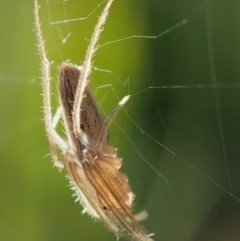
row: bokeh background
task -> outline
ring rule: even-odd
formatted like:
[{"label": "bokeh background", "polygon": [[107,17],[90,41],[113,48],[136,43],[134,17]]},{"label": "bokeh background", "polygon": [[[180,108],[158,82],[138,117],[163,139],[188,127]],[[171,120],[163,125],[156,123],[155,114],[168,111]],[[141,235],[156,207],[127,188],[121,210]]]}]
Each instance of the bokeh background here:
[{"label": "bokeh background", "polygon": [[[148,210],[149,218],[142,224],[151,233],[155,233],[155,241],[189,241],[240,240],[240,49],[240,2],[221,0],[164,0],[115,0],[100,41],[100,45],[107,44],[98,50],[94,62],[94,69],[91,75],[91,88],[103,112],[107,116],[125,94],[132,94],[131,100],[115,119],[110,129],[110,143],[119,149],[119,156],[123,157],[123,166],[121,170],[129,176],[129,181],[135,196],[134,211]],[[41,87],[39,77],[40,60],[37,51],[34,29],[33,2],[28,0],[16,1],[10,0],[0,2],[1,35],[0,42],[0,158],[1,162],[0,175],[0,241],[92,241],[99,240],[108,241],[117,239],[99,222],[95,222],[86,215],[82,215],[80,205],[75,203],[64,172],[60,172],[52,166],[43,121]],[[57,107],[57,95],[56,88],[58,68],[63,61],[69,60],[74,63],[81,64],[93,29],[105,3],[97,0],[83,0],[55,1],[40,1],[40,16],[52,72],[53,107]],[[156,36],[160,38],[132,38],[111,44],[109,42],[131,36]],[[55,21],[77,19],[71,22],[50,24]],[[85,16],[86,20],[78,20]]]}]

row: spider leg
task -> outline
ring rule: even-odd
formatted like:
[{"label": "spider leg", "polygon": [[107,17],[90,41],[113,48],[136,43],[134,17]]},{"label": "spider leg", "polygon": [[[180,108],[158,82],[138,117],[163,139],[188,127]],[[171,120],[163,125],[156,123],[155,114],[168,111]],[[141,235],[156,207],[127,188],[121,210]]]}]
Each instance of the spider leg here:
[{"label": "spider leg", "polygon": [[53,130],[54,129],[55,129],[57,125],[58,124],[61,117],[61,112],[62,114],[61,109],[60,105],[57,109],[57,110],[54,115],[52,119],[51,125]]},{"label": "spider leg", "polygon": [[98,141],[97,142],[96,147],[98,151],[101,151],[103,143],[107,134],[109,126],[111,122],[114,118],[118,112],[124,105],[129,99],[130,97],[130,95],[127,95],[121,100],[113,111],[110,115],[104,122],[102,126]]},{"label": "spider leg", "polygon": [[[53,162],[56,167],[61,170],[64,169],[64,165],[63,162],[58,160],[57,149],[58,146],[54,144],[54,141],[51,141],[50,143],[50,147],[52,159]],[[52,119],[51,126],[53,130],[54,128],[54,131],[61,117],[61,107],[59,106],[57,110]]]},{"label": "spider leg", "polygon": [[38,11],[39,7],[37,0],[35,0],[34,5],[34,9],[35,25],[38,44],[38,48],[41,61],[42,84],[43,92],[43,100],[44,118],[45,126],[51,150],[51,155],[55,166],[59,168],[63,168],[63,164],[59,161],[58,162],[56,147],[60,148],[61,150],[66,152],[73,153],[72,149],[62,137],[56,132],[55,128],[60,118],[61,110],[59,109],[56,113],[53,119],[52,118],[51,108],[50,85],[50,64],[47,58],[41,28]]},{"label": "spider leg", "polygon": [[50,69],[50,64],[47,58],[41,28],[38,11],[39,8],[37,0],[35,0],[34,7],[34,11],[35,23],[36,33],[37,37],[39,54],[41,59],[41,64],[42,80],[43,94],[44,114],[44,118],[46,129],[47,130],[53,129],[52,128],[51,124],[52,120],[51,106],[50,87],[50,74],[49,67]]},{"label": "spider leg", "polygon": [[73,130],[75,134],[78,139],[81,139],[82,133],[80,126],[81,122],[80,117],[80,108],[81,104],[84,97],[84,91],[88,83],[88,79],[87,79],[91,71],[92,64],[91,62],[94,54],[96,50],[96,44],[100,36],[103,27],[107,17],[110,7],[113,2],[113,0],[108,0],[108,1],[100,16],[91,38],[82,67],[81,74],[78,81],[78,87],[77,87],[75,99],[73,109]]}]

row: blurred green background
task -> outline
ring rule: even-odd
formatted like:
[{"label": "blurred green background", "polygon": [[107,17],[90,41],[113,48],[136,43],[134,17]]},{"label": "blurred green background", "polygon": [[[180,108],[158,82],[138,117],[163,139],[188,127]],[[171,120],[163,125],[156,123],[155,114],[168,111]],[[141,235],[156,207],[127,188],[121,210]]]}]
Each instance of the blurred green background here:
[{"label": "blurred green background", "polygon": [[[107,116],[125,94],[132,94],[131,99],[115,119],[110,129],[110,143],[118,148],[119,156],[123,157],[123,166],[121,170],[128,175],[130,184],[135,195],[134,211],[148,210],[149,218],[142,223],[149,233],[155,233],[155,241],[240,240],[240,67],[240,2],[221,0],[171,0],[167,1],[153,0],[115,0],[99,43],[101,45],[130,36],[152,36],[163,35],[156,39],[133,38],[106,45],[98,50],[94,62],[94,68],[91,77],[91,88],[103,112]],[[80,205],[75,202],[64,173],[52,167],[43,121],[41,87],[39,78],[40,61],[37,50],[34,30],[33,1],[10,1],[1,1],[0,78],[0,153],[1,157],[0,180],[0,241],[88,241],[101,240],[108,241],[117,239],[99,222],[95,222],[86,215],[82,215]],[[57,95],[56,88],[58,67],[64,61],[69,60],[76,64],[81,64],[93,29],[105,3],[97,0],[89,0],[49,1],[39,1],[43,33],[51,66],[54,110],[57,105]],[[56,21],[70,19],[78,19],[87,16],[86,20],[78,20],[65,23],[49,24]],[[180,25],[184,19],[188,23]]]}]

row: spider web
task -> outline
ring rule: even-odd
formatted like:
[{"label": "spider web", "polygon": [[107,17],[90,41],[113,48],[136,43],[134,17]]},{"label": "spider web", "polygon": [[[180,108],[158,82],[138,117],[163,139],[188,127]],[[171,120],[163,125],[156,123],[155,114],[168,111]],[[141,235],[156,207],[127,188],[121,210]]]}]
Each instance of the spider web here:
[{"label": "spider web", "polygon": [[[235,170],[239,169],[237,153],[232,146],[237,146],[237,140],[233,130],[237,127],[238,111],[234,108],[240,85],[236,75],[229,78],[223,77],[234,70],[229,66],[225,67],[224,53],[218,45],[225,44],[215,40],[222,29],[218,22],[220,17],[214,11],[215,6],[209,1],[196,2],[184,10],[177,9],[154,2],[132,3],[116,1],[112,8],[96,54],[91,77],[94,94],[105,115],[111,112],[119,100],[128,93],[133,97],[115,120],[110,130],[111,143],[119,149],[119,155],[124,157],[123,171],[129,175],[131,187],[137,193],[135,209],[147,209],[150,216],[146,223],[147,230],[156,234],[155,240],[219,240],[224,234],[229,241],[236,235],[240,237],[238,229],[240,204],[240,188],[236,185],[239,175]],[[92,1],[76,4],[74,1],[60,2],[62,12],[53,11],[54,2],[48,2],[49,23],[54,25],[62,44],[75,46],[65,54],[64,49],[69,47],[61,46],[60,50],[63,56],[77,64],[81,64],[94,26],[104,2],[99,3]],[[230,205],[233,210],[227,210]]]},{"label": "spider web", "polygon": [[[91,76],[91,89],[104,115],[108,116],[124,95],[130,94],[131,98],[124,108],[120,111],[110,127],[110,143],[118,149],[119,156],[123,158],[122,171],[128,175],[131,187],[136,196],[133,209],[136,213],[146,209],[150,216],[142,223],[148,232],[155,233],[154,240],[212,240],[240,240],[240,208],[240,150],[240,111],[238,105],[240,98],[239,66],[240,62],[239,43],[239,4],[220,1],[216,2],[208,0],[190,1],[139,1],[115,0],[100,39],[98,49],[95,55]],[[48,214],[40,214],[39,224],[34,222],[37,231],[42,233],[37,238],[29,232],[29,237],[23,236],[25,240],[91,240],[114,240],[113,236],[100,224],[94,222],[84,215],[80,215],[79,205],[74,205],[67,189],[65,180],[56,171],[50,169],[49,158],[42,162],[43,150],[48,154],[48,145],[37,144],[34,156],[39,156],[36,163],[42,163],[40,167],[34,167],[34,161],[31,171],[35,170],[34,175],[28,174],[42,186],[43,193],[39,200],[46,212],[46,206],[50,210]],[[52,63],[52,76],[55,83],[58,69],[61,63],[68,60],[81,66],[94,27],[106,1],[57,1],[47,0],[40,3],[40,16],[49,59]],[[3,88],[25,84],[27,93],[31,87],[31,93],[24,98],[24,92],[15,98],[27,100],[41,91],[36,79],[30,76],[37,76],[36,72],[29,71],[27,75],[19,75],[17,69],[15,74],[2,71],[0,77]],[[44,126],[37,121],[43,114],[32,113],[33,107],[29,106],[28,115],[23,119],[19,116],[21,131],[37,129],[42,136],[33,137],[41,143],[45,141]],[[0,147],[4,150],[6,143],[13,137],[15,129],[11,129],[8,133],[2,132],[6,141]],[[57,108],[57,91],[53,83],[53,106]],[[45,175],[44,180],[36,171],[40,169]],[[36,111],[41,102],[40,97],[36,101]]]}]

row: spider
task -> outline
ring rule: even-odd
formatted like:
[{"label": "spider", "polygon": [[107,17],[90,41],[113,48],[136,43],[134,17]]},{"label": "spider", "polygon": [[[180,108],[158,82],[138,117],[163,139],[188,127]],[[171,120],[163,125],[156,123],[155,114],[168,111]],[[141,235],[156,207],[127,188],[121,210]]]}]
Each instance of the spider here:
[{"label": "spider", "polygon": [[[130,240],[150,241],[150,235],[148,235],[138,222],[146,217],[146,213],[144,212],[134,216],[131,211],[131,207],[134,197],[128,184],[128,178],[123,174],[118,171],[123,161],[117,155],[117,150],[108,144],[108,128],[110,123],[118,111],[128,100],[130,96],[126,96],[120,101],[115,109],[105,121],[93,98],[89,88],[89,81],[88,77],[91,70],[91,63],[101,31],[106,20],[111,5],[114,0],[108,0],[104,9],[96,25],[91,39],[88,48],[83,65],[80,67],[67,62],[63,63],[59,71],[59,79],[58,86],[60,107],[52,118],[51,108],[50,87],[50,64],[47,58],[40,23],[38,11],[39,8],[37,0],[35,0],[34,5],[35,26],[39,53],[41,60],[42,83],[43,91],[44,119],[46,131],[50,147],[50,150],[54,165],[60,169],[65,169],[70,182],[77,196],[84,208],[84,211],[94,218],[99,219],[115,234]],[[59,135],[55,129],[61,117],[63,121],[68,141],[66,141]],[[58,161],[58,149],[62,150],[62,161]]]}]

